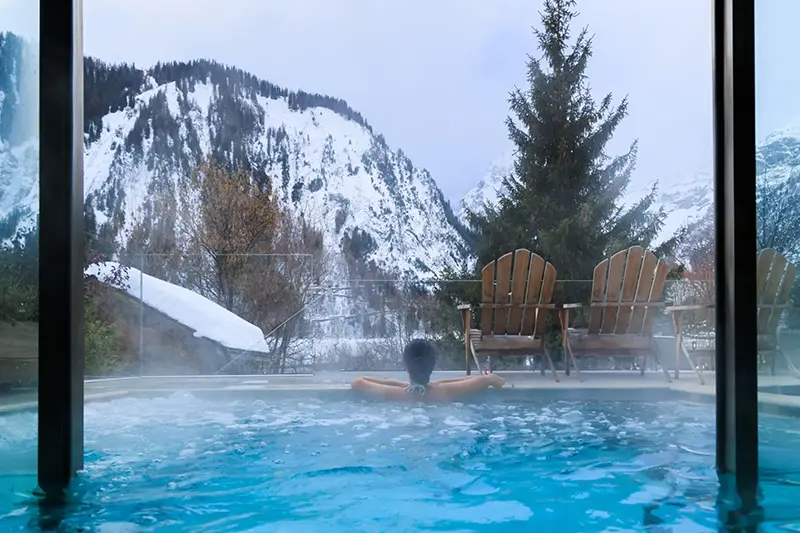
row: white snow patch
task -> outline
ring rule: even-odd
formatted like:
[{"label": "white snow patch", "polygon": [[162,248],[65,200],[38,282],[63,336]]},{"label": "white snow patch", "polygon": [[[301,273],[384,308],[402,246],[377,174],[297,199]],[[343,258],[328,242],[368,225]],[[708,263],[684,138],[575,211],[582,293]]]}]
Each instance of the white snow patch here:
[{"label": "white snow patch", "polygon": [[[116,286],[135,298],[195,331],[194,337],[210,339],[230,348],[248,351],[269,352],[268,348],[262,332],[259,328],[212,301],[190,290],[143,273],[133,267],[127,267],[127,279],[122,287]],[[109,283],[111,272],[121,266],[113,261],[90,265],[86,270],[86,274],[94,276],[104,283]]]}]

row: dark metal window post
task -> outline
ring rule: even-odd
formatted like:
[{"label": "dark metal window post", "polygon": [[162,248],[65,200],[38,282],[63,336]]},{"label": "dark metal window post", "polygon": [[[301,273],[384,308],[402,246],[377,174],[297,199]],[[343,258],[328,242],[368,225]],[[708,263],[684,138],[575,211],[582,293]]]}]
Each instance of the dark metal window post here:
[{"label": "dark metal window post", "polygon": [[40,223],[39,230],[40,322],[39,337],[38,474],[39,486],[49,497],[60,498],[75,472],[83,466],[83,389],[84,367],[83,259],[83,97],[82,0],[44,1],[40,0],[40,85],[39,131],[40,137]]},{"label": "dark metal window post", "polygon": [[714,0],[714,126],[715,160],[714,180],[715,192],[717,333],[716,339],[717,463],[721,481],[721,509],[730,511],[721,518],[728,523],[742,523],[758,517],[758,440],[756,290],[756,216],[754,8],[754,0]]}]

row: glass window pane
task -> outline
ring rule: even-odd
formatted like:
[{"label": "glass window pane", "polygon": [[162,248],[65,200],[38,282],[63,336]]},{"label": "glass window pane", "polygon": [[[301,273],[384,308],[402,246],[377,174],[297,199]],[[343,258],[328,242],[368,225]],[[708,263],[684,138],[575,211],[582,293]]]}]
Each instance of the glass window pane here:
[{"label": "glass window pane", "polygon": [[36,485],[37,449],[38,317],[38,234],[37,219],[39,191],[38,172],[39,157],[38,140],[39,117],[38,98],[39,81],[38,64],[38,2],[26,0],[8,0],[0,2],[0,530],[22,529],[29,519],[18,512],[28,506]]},{"label": "glass window pane", "polygon": [[800,456],[797,452],[800,442],[800,313],[800,277],[797,270],[800,265],[800,164],[797,157],[800,152],[800,99],[793,89],[800,80],[800,62],[788,36],[793,27],[790,22],[800,16],[800,5],[790,0],[761,0],[756,3],[756,87],[757,173],[756,180],[758,279],[759,301],[758,318],[759,350],[758,357],[760,401],[760,479],[767,519],[771,521],[800,523]]},{"label": "glass window pane", "polygon": [[[569,2],[502,2],[485,9],[476,3],[385,1],[379,5],[316,2],[313,10],[246,1],[247,9],[192,10],[147,0],[159,14],[117,3],[87,2],[85,81],[87,279],[87,393],[127,393],[86,407],[87,469],[79,479],[88,508],[96,504],[117,521],[169,520],[196,526],[282,529],[407,531],[420,529],[597,531],[648,526],[714,528],[717,480],[714,468],[714,323],[712,185],[711,21],[708,6],[698,0],[581,2],[575,17]],[[448,403],[365,401],[362,376],[388,380],[394,397],[426,400],[450,393]],[[426,356],[404,360],[405,347],[419,337],[431,342],[437,353],[434,372],[413,370]],[[475,396],[460,395],[461,386],[481,388]],[[554,304],[574,304],[567,315]],[[173,506],[176,496],[193,503]]]}]

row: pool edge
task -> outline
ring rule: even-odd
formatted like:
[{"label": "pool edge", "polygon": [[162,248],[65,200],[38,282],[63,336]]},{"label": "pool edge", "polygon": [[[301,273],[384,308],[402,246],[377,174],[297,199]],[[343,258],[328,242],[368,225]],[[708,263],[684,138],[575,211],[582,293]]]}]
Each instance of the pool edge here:
[{"label": "pool edge", "polygon": [[[38,401],[23,402],[5,405],[0,405],[0,416],[8,414],[15,414],[25,412],[36,412],[38,409]],[[126,390],[103,392],[87,394],[84,397],[85,404],[112,400],[130,396],[130,391]]]},{"label": "pool edge", "polygon": [[[664,383],[662,387],[624,388],[596,386],[591,388],[525,387],[507,387],[500,390],[491,389],[465,400],[460,403],[481,403],[489,401],[524,401],[548,399],[558,401],[617,401],[650,402],[680,401],[713,405],[716,398],[712,387],[684,387],[674,383]],[[239,400],[276,399],[307,399],[368,401],[369,399],[351,390],[348,384],[336,384],[325,386],[315,385],[297,386],[194,388],[149,388],[96,392],[85,395],[85,404],[128,398],[164,398],[176,394],[187,393],[201,399],[234,401]],[[776,394],[759,392],[759,413],[782,416],[800,417],[800,397],[792,397]],[[0,416],[28,412],[36,412],[38,405],[35,400],[0,406]]]}]

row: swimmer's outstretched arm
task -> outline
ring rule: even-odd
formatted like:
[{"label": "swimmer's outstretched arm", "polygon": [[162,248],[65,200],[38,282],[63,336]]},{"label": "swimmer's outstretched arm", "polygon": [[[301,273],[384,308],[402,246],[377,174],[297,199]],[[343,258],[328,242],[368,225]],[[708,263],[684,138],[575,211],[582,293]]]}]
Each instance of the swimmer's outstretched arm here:
[{"label": "swimmer's outstretched arm", "polygon": [[490,387],[502,388],[506,381],[496,374],[490,374],[486,375],[470,376],[456,381],[431,383],[431,388],[438,393],[450,399],[455,399],[465,397],[484,390]]},{"label": "swimmer's outstretched arm", "polygon": [[[351,389],[368,394],[374,397],[393,400],[406,400],[411,397],[405,390],[406,384],[392,380],[382,380],[378,378],[374,378],[358,377],[353,380],[351,384]],[[401,385],[382,383],[388,381],[400,384]]]},{"label": "swimmer's outstretched arm", "polygon": [[[501,388],[506,382],[496,374],[471,376],[464,379],[458,378],[445,382],[432,382],[429,387],[430,393],[424,397],[435,401],[450,400],[455,400],[466,397],[491,387]],[[353,380],[351,385],[352,389],[375,397],[390,400],[416,400],[420,398],[408,394],[405,389],[407,384],[400,382],[375,378],[360,377]],[[387,381],[399,384],[386,384]]]},{"label": "swimmer's outstretched arm", "polygon": [[430,383],[436,383],[440,384],[447,383],[455,383],[470,380],[480,376],[463,376],[456,378],[447,378],[439,380],[436,380]]},{"label": "swimmer's outstretched arm", "polygon": [[382,385],[386,385],[406,388],[410,383],[386,378],[377,378],[365,376],[359,379],[361,379],[368,382]]}]

